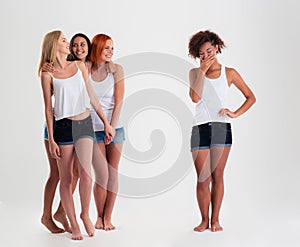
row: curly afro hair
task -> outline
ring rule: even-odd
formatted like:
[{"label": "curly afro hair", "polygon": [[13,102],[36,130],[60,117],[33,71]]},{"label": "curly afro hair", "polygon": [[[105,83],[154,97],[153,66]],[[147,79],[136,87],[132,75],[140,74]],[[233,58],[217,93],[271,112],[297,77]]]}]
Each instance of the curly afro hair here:
[{"label": "curly afro hair", "polygon": [[221,51],[225,46],[225,45],[222,39],[215,33],[208,30],[204,30],[206,31],[200,31],[193,35],[190,40],[189,43],[189,55],[195,59],[200,57],[199,52],[200,47],[201,47],[204,43],[209,42],[214,46],[218,45],[218,53],[221,53]]}]

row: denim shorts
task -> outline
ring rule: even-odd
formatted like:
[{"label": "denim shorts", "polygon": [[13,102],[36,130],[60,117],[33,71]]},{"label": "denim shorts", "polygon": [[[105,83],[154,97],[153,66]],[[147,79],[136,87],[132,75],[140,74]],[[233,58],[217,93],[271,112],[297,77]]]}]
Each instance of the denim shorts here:
[{"label": "denim shorts", "polygon": [[202,125],[195,126],[192,128],[191,141],[191,151],[205,149],[209,149],[212,147],[218,146],[223,147],[232,145],[232,134],[231,125],[230,123],[214,122],[209,122],[211,123],[200,124]]},{"label": "denim shorts", "polygon": [[76,143],[79,139],[84,138],[89,138],[93,140],[94,140],[94,136],[93,125],[91,115],[86,118],[81,120],[71,120],[67,118],[66,118],[56,121],[56,125],[54,131],[54,138],[55,142],[59,145],[68,145]]},{"label": "denim shorts", "polygon": [[[125,134],[124,129],[123,127],[119,128],[118,128],[114,131],[116,131],[115,136],[113,140],[110,144],[118,144],[124,142],[125,138]],[[99,143],[104,142],[105,132],[103,131],[97,131],[95,132],[96,142]]]},{"label": "denim shorts", "polygon": [[[48,133],[47,124],[45,121],[44,128],[44,132],[43,130],[44,134],[43,132],[44,140],[48,140]],[[56,122],[54,118],[53,119],[53,131],[54,131],[56,126]]]}]

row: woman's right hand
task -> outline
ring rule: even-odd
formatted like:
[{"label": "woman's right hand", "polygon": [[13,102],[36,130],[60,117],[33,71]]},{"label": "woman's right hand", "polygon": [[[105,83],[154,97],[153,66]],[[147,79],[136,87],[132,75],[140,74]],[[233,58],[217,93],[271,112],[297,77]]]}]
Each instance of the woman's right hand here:
[{"label": "woman's right hand", "polygon": [[105,125],[105,129],[104,129],[106,136],[105,134],[104,141],[105,145],[107,145],[111,142],[112,142],[115,135],[115,130],[110,124],[106,124],[108,125]]},{"label": "woman's right hand", "polygon": [[60,159],[61,158],[60,149],[56,142],[52,141],[48,141],[50,142],[49,145],[49,150],[51,154],[52,158],[56,159]]},{"label": "woman's right hand", "polygon": [[52,63],[44,63],[42,67],[42,71],[45,72],[54,73],[55,72],[54,67]]},{"label": "woman's right hand", "polygon": [[217,56],[214,55],[210,56],[205,59],[200,59],[200,71],[205,75],[208,70],[210,67],[214,62],[216,58],[216,57]]}]

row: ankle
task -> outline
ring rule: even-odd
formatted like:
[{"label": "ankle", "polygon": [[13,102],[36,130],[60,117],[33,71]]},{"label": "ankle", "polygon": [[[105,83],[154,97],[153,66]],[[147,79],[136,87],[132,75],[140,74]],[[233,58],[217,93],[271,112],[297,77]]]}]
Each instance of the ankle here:
[{"label": "ankle", "polygon": [[41,220],[52,220],[52,216],[50,215],[43,214],[41,218]]},{"label": "ankle", "polygon": [[90,218],[89,213],[81,213],[80,216],[81,219],[89,219]]},{"label": "ankle", "polygon": [[210,219],[208,218],[203,218],[202,216],[202,222],[205,223],[209,223]]},{"label": "ankle", "polygon": [[214,219],[212,218],[210,222],[211,224],[218,223],[219,223],[219,219],[218,218]]}]

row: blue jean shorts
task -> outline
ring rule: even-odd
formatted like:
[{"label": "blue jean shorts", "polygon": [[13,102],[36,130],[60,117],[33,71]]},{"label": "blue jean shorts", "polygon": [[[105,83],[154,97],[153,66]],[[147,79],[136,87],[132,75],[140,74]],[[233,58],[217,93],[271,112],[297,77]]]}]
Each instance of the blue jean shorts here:
[{"label": "blue jean shorts", "polygon": [[[115,136],[113,140],[110,144],[119,144],[125,141],[125,132],[123,127],[119,128],[118,128],[114,131],[116,131]],[[97,131],[95,132],[96,142],[99,143],[104,142],[104,138],[106,134],[105,133],[104,131]]]},{"label": "blue jean shorts", "polygon": [[232,144],[232,134],[231,125],[230,123],[214,122],[211,122],[199,125],[192,128],[191,141],[191,151],[205,149],[209,149],[212,147],[218,146],[222,147],[231,146]]}]

